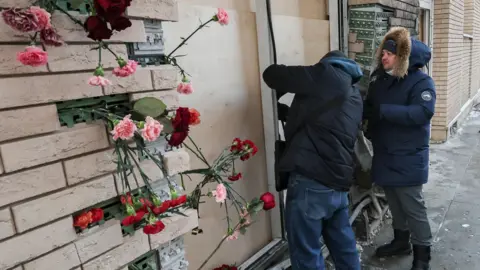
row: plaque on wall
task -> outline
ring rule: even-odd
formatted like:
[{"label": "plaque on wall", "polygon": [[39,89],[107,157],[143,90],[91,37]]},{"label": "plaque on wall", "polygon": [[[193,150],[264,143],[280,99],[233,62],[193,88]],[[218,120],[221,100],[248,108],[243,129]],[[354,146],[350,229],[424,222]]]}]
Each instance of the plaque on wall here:
[{"label": "plaque on wall", "polygon": [[143,66],[150,65],[160,65],[165,63],[164,58],[165,55],[164,50],[164,45],[163,32],[162,25],[160,20],[146,20],[144,21],[146,36],[146,42],[142,43],[133,43],[128,46],[129,59],[136,60],[139,64]]}]

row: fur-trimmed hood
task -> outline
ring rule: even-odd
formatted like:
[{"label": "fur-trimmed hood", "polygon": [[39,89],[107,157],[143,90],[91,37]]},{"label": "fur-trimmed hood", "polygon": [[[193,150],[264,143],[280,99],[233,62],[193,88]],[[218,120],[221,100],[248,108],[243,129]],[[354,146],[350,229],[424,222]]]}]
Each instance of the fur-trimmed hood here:
[{"label": "fur-trimmed hood", "polygon": [[397,62],[392,71],[392,75],[396,77],[403,78],[408,73],[409,65],[409,59],[411,52],[411,40],[409,31],[403,27],[392,27],[387,33],[380,44],[376,53],[377,68],[382,66],[382,49],[384,44],[386,40],[393,40],[397,44],[396,51],[397,58]]}]

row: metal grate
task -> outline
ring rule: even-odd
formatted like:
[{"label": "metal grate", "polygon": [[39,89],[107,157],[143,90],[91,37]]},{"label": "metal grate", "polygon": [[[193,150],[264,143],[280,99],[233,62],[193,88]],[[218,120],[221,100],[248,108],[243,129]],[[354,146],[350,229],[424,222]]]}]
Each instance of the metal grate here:
[{"label": "metal grate", "polygon": [[135,260],[135,261],[128,265],[128,270],[159,270],[160,266],[158,254],[157,250],[153,250]]},{"label": "metal grate", "polygon": [[89,98],[66,101],[58,102],[56,104],[61,126],[65,126],[72,127],[76,124],[85,122],[89,123],[100,118],[98,115],[77,110],[80,109],[86,109],[103,108],[108,107],[111,112],[120,115],[126,115],[131,110],[131,106],[128,94],[121,94],[119,95],[114,95]]},{"label": "metal grate", "polygon": [[[84,1],[78,2],[80,1],[74,1],[79,3],[73,3],[73,5],[72,6],[72,1],[66,0],[57,0],[56,3],[59,6],[63,9],[69,11],[75,11],[80,13],[81,14],[87,14],[91,11],[91,7],[89,3],[90,1]],[[75,6],[75,7],[73,6],[74,4]]]},{"label": "metal grate", "polygon": [[164,45],[163,30],[162,25],[160,20],[144,20],[145,29],[146,35],[146,42],[142,43],[136,43],[128,44],[128,54],[129,59],[135,60],[143,66],[152,65],[158,65],[165,64],[165,56]]},{"label": "metal grate", "polygon": [[376,51],[389,27],[389,18],[393,16],[393,11],[380,5],[372,4],[370,5],[359,5],[351,6],[349,13],[349,20],[350,32],[357,34],[357,40],[364,42],[364,53],[355,53],[355,61],[364,66],[364,76],[358,85],[364,87],[368,86],[370,72],[374,64]]}]

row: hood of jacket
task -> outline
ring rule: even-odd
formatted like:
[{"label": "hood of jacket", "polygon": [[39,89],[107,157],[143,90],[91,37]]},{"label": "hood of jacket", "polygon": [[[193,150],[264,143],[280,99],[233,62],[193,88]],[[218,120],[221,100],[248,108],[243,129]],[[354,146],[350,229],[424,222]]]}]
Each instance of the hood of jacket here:
[{"label": "hood of jacket", "polygon": [[411,51],[409,59],[409,70],[412,70],[422,68],[430,61],[431,57],[431,50],[427,45],[420,41],[412,38],[411,41]]},{"label": "hood of jacket", "polygon": [[359,65],[354,61],[345,57],[335,56],[330,56],[326,55],[328,56],[323,58],[319,62],[323,64],[328,64],[334,67],[338,68],[346,73],[351,76],[352,80],[352,85],[356,83],[362,78],[363,74],[363,73]]},{"label": "hood of jacket", "polygon": [[397,61],[392,71],[392,76],[402,78],[407,75],[410,66],[409,62],[412,46],[410,34],[406,28],[402,27],[392,27],[386,34],[379,46],[376,55],[377,68],[382,66],[382,52],[384,44],[387,40],[393,40],[397,44],[396,53],[397,57]]}]

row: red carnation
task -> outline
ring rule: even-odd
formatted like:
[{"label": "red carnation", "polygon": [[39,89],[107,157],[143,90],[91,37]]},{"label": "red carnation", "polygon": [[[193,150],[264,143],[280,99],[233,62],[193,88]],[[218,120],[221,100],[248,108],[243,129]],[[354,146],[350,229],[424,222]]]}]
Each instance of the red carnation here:
[{"label": "red carnation", "polygon": [[237,152],[241,151],[243,145],[241,139],[237,138],[236,137],[233,141],[231,146],[230,149],[231,152]]},{"label": "red carnation", "polygon": [[131,20],[126,17],[122,16],[120,16],[113,19],[110,19],[109,21],[112,29],[117,31],[121,31],[126,29],[132,26]]},{"label": "red carnation", "polygon": [[165,229],[165,225],[161,220],[157,221],[153,224],[148,224],[144,226],[143,231],[146,234],[156,234],[160,232],[164,229]]},{"label": "red carnation", "polygon": [[131,215],[124,218],[121,223],[124,226],[129,226],[136,223],[140,222],[143,218],[145,216],[146,212],[142,211],[138,211],[133,215]]},{"label": "red carnation", "polygon": [[214,270],[235,270],[239,269],[235,266],[231,266],[226,264],[224,264],[218,267],[213,269]]},{"label": "red carnation", "polygon": [[74,218],[74,223],[73,225],[82,229],[86,229],[88,226],[92,221],[92,212],[88,211],[90,212],[83,213],[79,215]]},{"label": "red carnation", "polygon": [[148,199],[144,198],[140,198],[139,201],[142,205],[143,206],[139,209],[145,212],[148,212],[148,208],[152,208],[153,206],[152,201],[151,203]]},{"label": "red carnation", "polygon": [[242,174],[240,173],[238,173],[238,174],[230,176],[227,178],[231,181],[237,181],[241,179],[242,178]]},{"label": "red carnation", "polygon": [[178,146],[182,144],[188,136],[188,131],[179,131],[181,132],[176,132],[172,133],[168,142],[171,146]]},{"label": "red carnation", "polygon": [[166,212],[169,209],[170,205],[170,201],[167,201],[163,202],[160,206],[156,207],[153,208],[152,211],[155,215],[159,215]]},{"label": "red carnation", "polygon": [[125,205],[126,203],[127,205],[127,203],[131,205],[132,203],[133,205],[132,197],[129,191],[126,195],[121,196],[121,203]]},{"label": "red carnation", "polygon": [[245,161],[254,156],[258,151],[258,147],[250,140],[246,140],[242,142],[242,150],[246,153],[239,158],[243,161]]},{"label": "red carnation", "polygon": [[183,204],[186,203],[187,199],[187,195],[183,195],[175,199],[170,202],[170,207],[175,207]]},{"label": "red carnation", "polygon": [[176,111],[176,113],[174,119],[172,120],[172,124],[176,132],[177,131],[188,131],[189,126],[190,122],[190,118],[191,116],[189,108],[181,107],[179,107]]},{"label": "red carnation", "polygon": [[101,221],[104,217],[104,211],[102,209],[98,208],[95,208],[91,210],[92,216],[92,223],[95,223]]},{"label": "red carnation", "polygon": [[124,218],[121,222],[122,225],[125,226],[129,226],[135,223],[135,216],[128,216]]},{"label": "red carnation", "polygon": [[263,209],[267,211],[274,208],[275,206],[275,198],[273,194],[269,192],[265,192],[260,198],[261,202],[262,200],[264,204],[263,207]]},{"label": "red carnation", "polygon": [[92,39],[92,40],[101,41],[99,40],[109,39],[112,35],[112,30],[109,29],[106,22],[100,16],[96,15],[97,16],[92,16],[88,17],[84,24],[84,26],[88,33],[88,37]]},{"label": "red carnation", "polygon": [[129,0],[95,0],[94,3],[95,8],[98,14],[107,18],[112,18],[120,16],[125,12],[127,7],[129,6],[131,1]]},{"label": "red carnation", "polygon": [[173,124],[174,131],[171,135],[169,141],[168,141],[171,146],[178,146],[183,143],[186,138],[187,138],[189,130],[190,119],[191,115],[189,109],[184,107],[179,107],[176,111],[175,117],[172,121],[172,126]]}]

